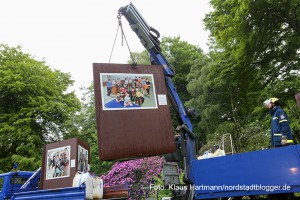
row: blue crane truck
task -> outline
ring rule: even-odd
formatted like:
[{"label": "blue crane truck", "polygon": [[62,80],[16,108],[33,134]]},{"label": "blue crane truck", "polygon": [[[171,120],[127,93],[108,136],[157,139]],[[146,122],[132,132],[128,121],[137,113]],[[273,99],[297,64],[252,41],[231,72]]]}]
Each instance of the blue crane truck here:
[{"label": "blue crane truck", "polygon": [[[186,108],[181,101],[172,82],[171,78],[175,75],[170,65],[161,52],[159,37],[159,32],[149,26],[132,3],[120,8],[118,12],[120,17],[125,16],[129,24],[151,56],[151,63],[155,65],[162,65],[164,71],[166,84],[168,91],[168,97],[171,103],[178,115],[179,124],[178,129],[180,136],[178,142],[177,152],[165,156],[166,160],[172,162],[181,162],[184,170],[184,185],[178,185],[169,187],[174,189],[173,194],[173,199],[195,200],[196,199],[242,199],[245,195],[250,199],[254,199],[260,195],[268,195],[268,199],[294,199],[294,193],[300,192],[300,145],[292,145],[284,147],[268,149],[201,160],[197,160],[196,153],[195,135],[192,130],[192,124],[189,117],[197,114],[195,110],[191,108]],[[40,169],[35,172],[24,172],[18,171],[6,173],[0,175],[0,200],[9,199],[66,199],[76,199],[80,200],[85,199],[85,186],[74,187],[51,190],[38,190],[38,184],[41,171]]]}]

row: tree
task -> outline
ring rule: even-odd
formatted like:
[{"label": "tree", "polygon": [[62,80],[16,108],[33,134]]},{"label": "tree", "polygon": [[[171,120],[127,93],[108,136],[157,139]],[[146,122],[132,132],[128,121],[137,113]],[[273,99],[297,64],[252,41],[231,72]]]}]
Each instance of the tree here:
[{"label": "tree", "polygon": [[[150,60],[150,56],[147,50],[142,51],[141,53],[137,52],[134,52],[132,53],[133,57],[138,65],[149,65],[151,64]],[[133,61],[131,58],[129,61],[128,59],[128,63],[132,64],[133,62]]]},{"label": "tree", "polygon": [[[206,16],[205,20],[206,26],[211,32],[212,37],[215,39],[217,46],[230,53],[230,56],[233,57],[239,68],[248,74],[256,74],[249,80],[262,84],[265,89],[274,88],[274,85],[280,84],[284,80],[292,79],[297,82],[299,70],[300,54],[299,48],[300,44],[300,11],[299,2],[294,0],[282,0],[284,1],[268,0],[254,1],[248,0],[244,1],[228,0],[212,0],[211,3],[215,10]],[[289,90],[288,95],[294,94],[298,91],[295,83],[284,86],[287,88],[279,88]]]},{"label": "tree", "polygon": [[268,1],[264,0],[260,1],[214,0],[210,1],[215,10],[205,17],[206,28],[211,31],[211,51],[209,55],[210,59],[206,65],[197,64],[192,67],[189,79],[188,89],[194,98],[190,103],[196,105],[200,110],[202,120],[198,125],[204,128],[210,140],[216,142],[220,139],[222,134],[231,133],[238,150],[243,151],[254,150],[269,147],[269,120],[268,111],[262,107],[262,103],[265,99],[275,96],[280,98],[290,106],[287,112],[292,112],[295,117],[295,107],[294,94],[300,90],[299,71],[299,33],[297,27],[299,23],[299,4],[295,1]]},{"label": "tree", "polygon": [[272,64],[277,69],[281,69],[284,65],[286,70],[297,69],[297,62],[299,62],[299,53],[298,51],[300,42],[299,38],[300,34],[300,11],[299,2],[295,0],[284,0],[280,1],[274,0],[263,0],[257,1],[247,0],[243,1],[229,0],[211,0],[214,11],[207,15],[205,19],[206,28],[210,30],[211,34],[216,41],[218,45],[227,50],[231,49],[233,54],[237,59],[237,61],[242,63],[246,61],[254,67],[258,65],[266,69],[267,64]]},{"label": "tree", "polygon": [[200,61],[205,58],[204,54],[200,47],[190,44],[186,41],[182,41],[179,36],[173,38],[167,37],[162,38],[161,46],[163,54],[166,58],[175,72],[175,77],[171,78],[181,99],[183,103],[189,100],[191,97],[187,92],[186,86],[188,82],[187,76],[190,72],[191,67],[196,63]]},{"label": "tree", "polygon": [[6,171],[10,170],[14,162],[19,163],[20,169],[29,170],[37,169],[41,165],[42,151],[42,145],[62,139],[63,135],[68,131],[65,127],[66,121],[72,117],[80,108],[80,103],[74,93],[66,91],[74,83],[71,79],[70,74],[61,72],[57,70],[52,70],[46,65],[44,61],[36,61],[31,55],[23,53],[20,47],[12,48],[5,45],[0,45],[0,138],[0,166],[1,170]]}]

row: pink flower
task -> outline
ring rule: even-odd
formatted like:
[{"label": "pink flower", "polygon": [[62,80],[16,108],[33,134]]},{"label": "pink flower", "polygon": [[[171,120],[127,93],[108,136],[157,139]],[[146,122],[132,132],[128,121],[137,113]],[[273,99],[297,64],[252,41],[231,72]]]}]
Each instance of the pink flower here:
[{"label": "pink flower", "polygon": [[130,193],[131,199],[136,199],[137,197],[142,198],[140,197],[145,197],[145,192],[140,188],[144,187],[148,187],[152,182],[153,184],[154,177],[160,177],[162,169],[162,163],[165,162],[164,157],[155,156],[154,157],[150,157],[139,159],[122,162],[118,162],[113,165],[111,170],[108,174],[100,176],[103,180],[105,186],[112,186],[124,184],[129,184],[130,189]]}]

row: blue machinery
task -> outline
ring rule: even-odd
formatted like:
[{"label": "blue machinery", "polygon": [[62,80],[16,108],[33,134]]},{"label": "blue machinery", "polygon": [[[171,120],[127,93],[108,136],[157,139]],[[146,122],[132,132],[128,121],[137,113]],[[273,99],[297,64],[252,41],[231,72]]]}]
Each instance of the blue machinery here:
[{"label": "blue machinery", "polygon": [[[24,192],[38,190],[38,183],[37,181],[33,182],[31,182],[25,186],[24,187],[25,184],[30,177],[34,174],[33,172],[21,171],[16,171],[14,172],[10,172],[2,174],[0,174],[0,200],[6,199],[10,199],[13,195],[14,194],[20,192]],[[21,189],[22,186],[24,186],[23,188]]]},{"label": "blue machinery", "polygon": [[[186,188],[183,188],[187,191],[183,198],[186,199],[212,199],[234,197],[240,197],[238,199],[243,196],[268,195],[282,199],[287,199],[291,197],[290,193],[300,192],[300,145],[296,145],[233,155],[203,160],[196,160],[195,143],[195,138],[192,130],[192,126],[185,108],[180,99],[171,80],[174,75],[170,65],[161,53],[158,39],[159,35],[158,31],[149,26],[134,6],[133,3],[119,9],[119,15],[125,16],[129,24],[151,56],[152,60],[152,64],[163,65],[165,76],[169,94],[168,95],[170,101],[180,117],[179,121],[181,129],[181,137],[182,160],[184,164],[185,178]],[[286,196],[280,196],[275,194],[286,194]]]},{"label": "blue machinery", "polygon": [[41,167],[36,172],[18,171],[5,173],[0,175],[0,200],[37,200],[48,199],[55,200],[53,199],[62,200],[60,199],[69,200],[84,200],[86,196],[85,185],[82,185],[78,187],[73,187],[56,189],[48,190],[39,190],[39,182],[38,180],[41,174]]},{"label": "blue machinery", "polygon": [[85,185],[82,185],[78,187],[70,187],[57,189],[41,190],[34,191],[22,192],[14,194],[14,195],[11,200],[43,200],[43,199],[47,200],[51,199],[52,200],[84,200],[86,196],[86,190]]}]

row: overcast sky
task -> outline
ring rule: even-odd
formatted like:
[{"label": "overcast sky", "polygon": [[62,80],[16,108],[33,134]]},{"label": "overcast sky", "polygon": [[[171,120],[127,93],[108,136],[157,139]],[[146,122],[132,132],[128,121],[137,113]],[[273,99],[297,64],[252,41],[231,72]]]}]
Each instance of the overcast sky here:
[{"label": "overcast sky", "polygon": [[[194,45],[198,45],[206,52],[208,49],[207,44],[208,32],[204,31],[202,19],[212,10],[208,4],[209,0],[188,0],[184,1],[164,0],[134,0],[130,1],[120,0],[0,0],[0,43],[7,44],[14,47],[18,45],[22,46],[22,51],[31,54],[36,60],[45,60],[47,64],[52,68],[71,73],[72,77],[75,81],[74,89],[78,95],[80,86],[88,87],[93,80],[92,67],[92,63],[108,63],[118,25],[117,12],[119,8],[132,2],[148,24],[159,31],[162,36],[180,36],[182,40],[186,41]],[[110,63],[126,63],[129,58],[129,53],[126,45],[121,46],[121,37],[119,33]],[[122,20],[124,31],[130,47],[133,52],[140,52],[144,49],[135,33],[131,30],[126,19],[123,16]]]}]

